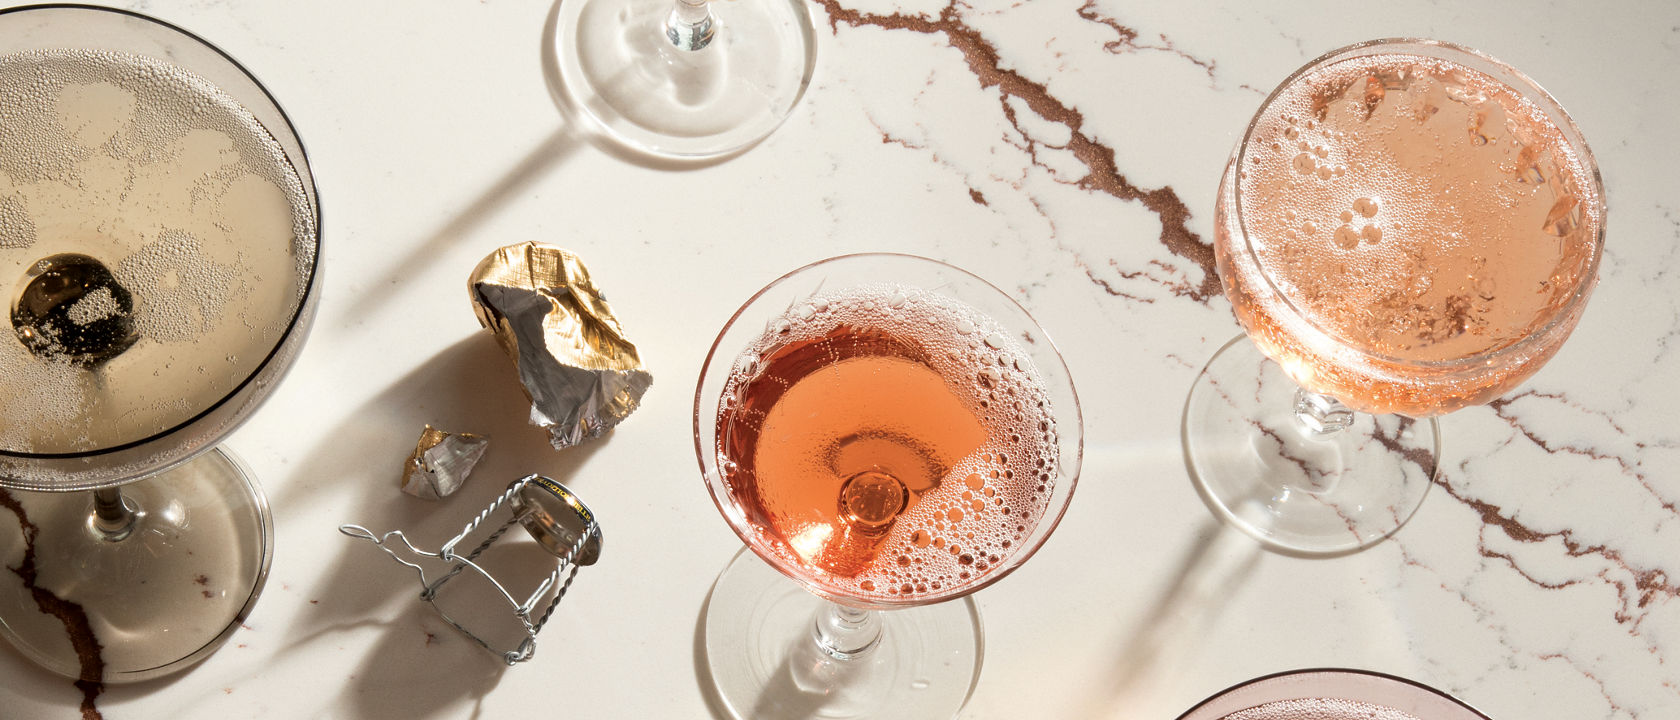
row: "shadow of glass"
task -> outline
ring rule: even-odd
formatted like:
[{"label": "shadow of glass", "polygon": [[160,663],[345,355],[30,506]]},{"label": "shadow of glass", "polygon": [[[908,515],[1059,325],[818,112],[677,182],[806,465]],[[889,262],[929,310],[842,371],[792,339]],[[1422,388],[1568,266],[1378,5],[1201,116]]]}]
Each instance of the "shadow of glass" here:
[{"label": "shadow of glass", "polygon": [[473,703],[472,718],[480,715],[480,703],[499,683],[508,667],[489,653],[466,651],[475,648],[465,642],[433,644],[427,641],[417,652],[414,639],[397,633],[384,633],[378,645],[371,649],[361,669],[345,683],[336,707],[355,708],[350,716],[370,720],[399,720],[460,715],[459,704],[463,698]]},{"label": "shadow of glass", "polygon": [[[1131,690],[1145,686],[1153,677],[1178,671],[1169,656],[1173,649],[1194,646],[1195,636],[1213,625],[1213,619],[1228,607],[1237,590],[1252,576],[1265,552],[1264,548],[1247,535],[1216,518],[1205,519],[1195,542],[1187,548],[1171,581],[1149,607],[1148,613],[1139,620],[1134,629],[1118,646],[1106,696],[1092,699],[1093,705],[1110,708]],[[1106,714],[1094,706],[1089,714],[1098,716]]]},{"label": "shadow of glass", "polygon": [[706,618],[712,602],[712,593],[710,589],[697,617],[693,639],[693,660],[700,691],[712,716],[718,720],[735,720],[739,718],[777,718],[787,720],[822,717],[821,712],[834,698],[834,688],[842,686],[850,674],[864,672],[866,668],[857,662],[838,662],[824,654],[814,640],[814,635],[798,635],[789,639],[789,646],[771,675],[764,691],[745,714],[735,715],[716,687],[706,646]]},{"label": "shadow of glass", "polygon": [[713,596],[713,590],[710,587],[696,617],[692,643],[692,659],[696,672],[698,686],[710,714],[717,720],[732,720],[733,716],[729,711],[717,688],[707,657],[706,638],[706,620]]},{"label": "shadow of glass", "polygon": [[370,317],[392,300],[392,294],[378,290],[394,285],[417,274],[421,268],[433,262],[443,248],[471,234],[532,184],[555,169],[581,145],[564,126],[554,130],[497,180],[461,209],[448,221],[415,246],[414,250],[401,262],[377,278],[368,278],[367,287],[375,289],[360,294],[347,311],[347,317],[358,318]]}]

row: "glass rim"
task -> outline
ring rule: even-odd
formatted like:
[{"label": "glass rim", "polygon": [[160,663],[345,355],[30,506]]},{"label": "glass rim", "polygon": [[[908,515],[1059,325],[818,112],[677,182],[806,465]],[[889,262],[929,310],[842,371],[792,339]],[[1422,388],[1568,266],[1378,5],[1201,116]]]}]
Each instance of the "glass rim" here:
[{"label": "glass rim", "polygon": [[[1393,54],[1443,59],[1405,50],[1403,46],[1431,48],[1449,55],[1457,54],[1488,65],[1509,77],[1488,73],[1496,81],[1504,84],[1535,105],[1556,124],[1566,143],[1575,151],[1586,174],[1582,180],[1596,200],[1598,219],[1589,257],[1566,302],[1550,312],[1545,322],[1514,342],[1468,356],[1431,361],[1409,360],[1369,351],[1346,342],[1301,311],[1294,301],[1278,287],[1271,274],[1261,269],[1259,273],[1274,296],[1313,331],[1336,345],[1338,349],[1390,364],[1447,371],[1462,370],[1486,364],[1490,359],[1519,352],[1545,340],[1563,321],[1578,312],[1595,285],[1603,253],[1609,206],[1596,159],[1573,117],[1544,87],[1515,67],[1477,49],[1447,41],[1416,37],[1391,37],[1364,41],[1334,48],[1301,65],[1278,83],[1256,110],[1233,153],[1231,166],[1240,174],[1256,129],[1265,113],[1282,94],[1305,75],[1354,56],[1378,54],[1381,48],[1396,47]],[[1235,175],[1230,179],[1235,224],[1242,237],[1242,250],[1256,268],[1262,268],[1244,218],[1242,184]],[[1469,66],[1486,74],[1486,69]]]},{"label": "glass rim", "polygon": [[[1084,433],[1082,407],[1064,356],[1048,331],[1013,297],[990,282],[967,270],[940,260],[907,253],[887,252],[860,252],[829,257],[810,262],[782,274],[756,291],[736,309],[722,326],[707,353],[697,381],[692,416],[694,445],[702,476],[712,501],[731,529],[748,548],[775,570],[814,594],[834,602],[863,609],[880,610],[920,606],[957,599],[981,590],[1006,577],[1032,557],[1056,530],[1070,505],[1083,467]],[[1072,402],[1070,415],[1079,430],[1072,463],[1062,462],[1063,473],[1059,477],[1067,485],[1066,498],[1059,506],[1046,509],[1034,529],[1041,539],[1030,547],[1023,547],[1009,557],[1007,565],[982,576],[975,582],[964,585],[957,591],[922,595],[910,600],[896,600],[889,598],[865,598],[831,592],[786,565],[783,558],[765,555],[737,522],[738,512],[720,496],[718,484],[712,480],[716,465],[716,448],[709,450],[702,443],[702,417],[716,420],[716,409],[706,412],[703,407],[707,379],[714,361],[733,362],[733,358],[724,359],[719,353],[724,338],[751,306],[773,289],[813,268],[836,262],[872,257],[926,263],[959,273],[994,291],[1035,325],[1067,381],[1067,390]]]},{"label": "glass rim", "polygon": [[1178,715],[1176,720],[1185,720],[1204,707],[1241,689],[1288,677],[1315,675],[1358,676],[1388,681],[1413,687],[1454,703],[1482,720],[1492,720],[1489,716],[1475,707],[1451,694],[1416,680],[1380,671],[1353,668],[1325,666],[1279,671],[1241,681],[1213,693]]},{"label": "glass rim", "polygon": [[[85,459],[117,454],[147,445],[175,434],[211,415],[237,397],[267,372],[275,359],[288,344],[284,340],[296,331],[304,318],[313,308],[311,298],[318,293],[324,232],[320,197],[307,149],[290,116],[274,95],[248,68],[219,46],[196,34],[170,22],[133,10],[77,3],[41,3],[0,9],[0,16],[36,11],[57,10],[92,11],[143,21],[173,32],[214,52],[247,78],[272,106],[284,124],[290,140],[295,143],[306,170],[294,168],[310,202],[314,225],[314,256],[301,283],[302,292],[287,324],[265,356],[249,374],[220,397],[191,416],[168,428],[138,439],[90,450],[56,453],[39,453],[0,448],[0,457],[29,461],[38,460],[51,461]],[[197,77],[198,73],[188,68],[181,68]]]}]

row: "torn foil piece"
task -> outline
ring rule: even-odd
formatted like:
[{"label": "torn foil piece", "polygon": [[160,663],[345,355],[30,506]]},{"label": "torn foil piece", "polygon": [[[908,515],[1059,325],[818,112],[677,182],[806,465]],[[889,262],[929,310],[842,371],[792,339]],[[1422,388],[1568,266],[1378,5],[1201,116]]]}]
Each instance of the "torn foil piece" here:
[{"label": "torn foil piece", "polygon": [[488,439],[482,436],[466,433],[450,433],[438,430],[428,424],[424,429],[413,453],[405,465],[400,488],[404,493],[433,501],[447,496],[458,490],[487,450]]},{"label": "torn foil piece", "polygon": [[559,450],[606,433],[634,411],[653,379],[642,365],[634,345],[628,341],[602,295],[591,282],[587,270],[578,256],[552,245],[530,242],[500,248],[481,261],[469,278],[469,292],[477,318],[495,337],[516,365],[520,381],[532,403],[530,422],[548,430],[552,446]]}]

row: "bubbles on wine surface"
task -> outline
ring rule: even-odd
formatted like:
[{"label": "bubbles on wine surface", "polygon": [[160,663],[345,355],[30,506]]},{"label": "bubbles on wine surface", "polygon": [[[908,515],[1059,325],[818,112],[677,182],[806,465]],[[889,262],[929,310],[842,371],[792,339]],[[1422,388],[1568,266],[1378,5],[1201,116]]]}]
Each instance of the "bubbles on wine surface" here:
[{"label": "bubbles on wine surface", "polygon": [[1249,708],[1225,716],[1220,720],[1421,720],[1408,712],[1361,701],[1338,698],[1303,698],[1275,701]]},{"label": "bubbles on wine surface", "polygon": [[912,288],[883,284],[808,298],[768,325],[765,335],[738,357],[720,400],[718,461],[731,496],[754,529],[756,545],[830,593],[887,602],[953,594],[984,579],[1023,547],[1044,513],[1059,474],[1057,436],[1047,392],[1027,352],[993,320],[949,298]]},{"label": "bubbles on wine surface", "polygon": [[[1587,171],[1555,125],[1532,101],[1491,76],[1458,64],[1413,56],[1376,55],[1342,60],[1298,78],[1263,110],[1253,129],[1240,184],[1244,229],[1262,271],[1297,310],[1338,341],[1381,356],[1428,362],[1466,358],[1514,343],[1551,318],[1589,267],[1597,211],[1584,213]],[[1331,228],[1328,238],[1314,231]]]},{"label": "bubbles on wine surface", "polygon": [[[0,340],[0,402],[9,410],[0,424],[0,454],[75,454],[123,446],[172,429],[212,407],[255,373],[298,315],[316,259],[314,212],[302,179],[275,138],[249,110],[207,80],[166,62],[125,53],[87,50],[27,51],[0,57],[0,262],[0,290],[5,290],[16,340]],[[109,276],[85,283],[85,292],[45,314],[17,315],[35,266],[70,253],[88,258]]]},{"label": "bubbles on wine surface", "polygon": [[1555,352],[1579,318],[1600,250],[1604,208],[1595,170],[1578,139],[1561,127],[1562,113],[1538,90],[1526,93],[1491,73],[1438,57],[1410,54],[1401,47],[1394,52],[1337,57],[1305,70],[1278,90],[1258,114],[1222,185],[1215,248],[1220,275],[1237,316],[1261,350],[1280,364],[1296,382],[1364,412],[1429,416],[1488,401],[1524,380]]}]

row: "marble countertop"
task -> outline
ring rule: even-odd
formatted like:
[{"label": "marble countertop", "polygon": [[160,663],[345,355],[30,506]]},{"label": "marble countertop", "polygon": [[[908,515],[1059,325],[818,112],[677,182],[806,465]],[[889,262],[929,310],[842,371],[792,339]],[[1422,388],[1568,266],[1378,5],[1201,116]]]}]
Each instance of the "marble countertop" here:
[{"label": "marble countertop", "polygon": [[[1668,71],[1680,66],[1680,5],[1665,2],[1291,3],[980,2],[823,0],[813,3],[820,45],[814,80],[790,120],[763,144],[723,164],[679,171],[629,163],[579,140],[551,99],[540,57],[550,3],[452,0],[257,3],[146,0],[121,4],[206,36],[250,68],[286,107],[310,151],[324,208],[326,287],[311,338],[285,383],[227,444],[255,470],[273,505],[278,545],[266,591],[241,631],[202,665],[168,679],[106,688],[95,703],[104,718],[497,718],[537,713],[606,718],[709,718],[696,664],[699,615],[712,580],[741,546],[709,500],[692,455],[691,392],[714,333],[746,297],[782,272],[826,256],[879,249],[927,255],[968,269],[1015,295],[1057,339],[1081,393],[1087,429],[1084,471],[1064,523],[1029,564],[975,597],[986,627],[984,673],[961,718],[1172,718],[1209,694],[1246,678],[1299,667],[1350,666],[1398,674],[1448,690],[1496,718],[1660,720],[1680,716],[1680,304],[1680,147],[1673,135],[1680,104]],[[1569,109],[1595,150],[1612,208],[1600,282],[1582,323],[1558,357],[1511,396],[1443,418],[1443,470],[1419,514],[1395,537],[1355,556],[1314,560],[1273,554],[1215,520],[1190,484],[1178,435],[1184,396],[1207,357],[1239,331],[1210,265],[1214,192],[1227,155],[1265,93],[1301,63],[1346,43],[1391,35],[1432,37],[1480,48],[1533,76]],[[507,481],[530,471],[562,478],[599,512],[607,538],[601,564],[584,569],[528,664],[508,669],[463,640],[414,598],[411,575],[335,530],[341,522],[405,528],[439,543]],[[604,441],[558,453],[533,426],[506,360],[470,312],[466,274],[492,248],[526,239],[556,243],[582,254],[656,378],[643,408]],[[491,451],[466,491],[436,505],[397,493],[398,470],[424,423],[491,434]],[[0,716],[77,717],[81,691],[0,648]]]}]

